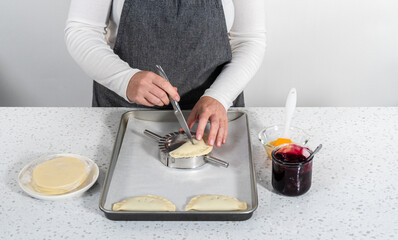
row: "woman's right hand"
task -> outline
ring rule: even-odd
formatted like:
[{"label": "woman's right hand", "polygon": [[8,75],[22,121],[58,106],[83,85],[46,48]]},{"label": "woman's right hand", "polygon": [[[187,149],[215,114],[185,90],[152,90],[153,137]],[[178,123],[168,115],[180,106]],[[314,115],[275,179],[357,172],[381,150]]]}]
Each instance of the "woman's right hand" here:
[{"label": "woman's right hand", "polygon": [[169,100],[168,95],[172,97],[177,102],[181,99],[177,91],[177,88],[173,87],[169,82],[160,76],[152,72],[148,71],[141,71],[133,75],[129,82],[127,89],[127,98],[132,102],[150,107],[155,106],[163,106],[169,104]]}]

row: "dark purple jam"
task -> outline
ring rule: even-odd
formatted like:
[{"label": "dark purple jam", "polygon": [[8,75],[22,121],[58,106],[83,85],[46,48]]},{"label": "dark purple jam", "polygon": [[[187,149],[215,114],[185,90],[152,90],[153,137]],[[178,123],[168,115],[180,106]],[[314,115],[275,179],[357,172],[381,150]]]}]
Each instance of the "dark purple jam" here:
[{"label": "dark purple jam", "polygon": [[311,186],[312,174],[312,159],[307,159],[311,152],[308,148],[304,147],[294,144],[288,144],[275,149],[272,155],[272,184],[274,189],[284,195],[293,196],[297,196],[303,194],[309,190]]}]

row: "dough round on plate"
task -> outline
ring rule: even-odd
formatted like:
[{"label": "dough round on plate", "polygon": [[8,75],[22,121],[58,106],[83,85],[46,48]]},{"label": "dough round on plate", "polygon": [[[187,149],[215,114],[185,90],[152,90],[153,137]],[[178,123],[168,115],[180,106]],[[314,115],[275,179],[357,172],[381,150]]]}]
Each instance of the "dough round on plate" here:
[{"label": "dough round on plate", "polygon": [[114,211],[164,211],[168,212],[175,211],[176,209],[175,205],[170,201],[164,198],[158,196],[148,195],[142,195],[144,196],[140,196],[127,199],[117,203],[114,203],[112,209]]},{"label": "dough round on plate", "polygon": [[86,179],[88,175],[87,166],[80,160],[76,158],[70,157],[60,157],[42,163],[38,165],[33,169],[31,185],[37,192],[49,195],[53,195],[62,194],[70,191],[81,185]]},{"label": "dough round on plate", "polygon": [[207,137],[205,134],[202,139],[198,141],[199,140],[193,139],[193,140],[195,144],[193,144],[189,141],[186,142],[182,145],[169,153],[171,157],[177,158],[190,157],[201,156],[207,154],[211,152],[213,148],[213,146],[207,145]]},{"label": "dough round on plate", "polygon": [[247,210],[247,203],[240,201],[237,199],[229,196],[221,195],[200,195],[191,199],[184,210],[189,211],[242,211]]}]

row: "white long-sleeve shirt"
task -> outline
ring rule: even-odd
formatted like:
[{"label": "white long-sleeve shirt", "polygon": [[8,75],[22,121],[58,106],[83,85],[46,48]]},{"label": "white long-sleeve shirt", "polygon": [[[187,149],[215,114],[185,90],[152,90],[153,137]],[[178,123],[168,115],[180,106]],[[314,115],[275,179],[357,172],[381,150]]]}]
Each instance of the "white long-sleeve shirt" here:
[{"label": "white long-sleeve shirt", "polygon": [[[90,77],[119,95],[128,101],[126,94],[128,84],[132,76],[141,70],[131,67],[112,51],[116,40],[119,23],[124,0],[72,0],[65,30],[65,41],[70,54],[86,73]],[[205,91],[204,96],[208,96],[217,100],[227,109],[231,106],[233,101],[243,90],[258,69],[263,59],[265,48],[265,15],[264,0],[222,0],[223,7],[232,51],[232,60],[224,68],[210,88]]]}]

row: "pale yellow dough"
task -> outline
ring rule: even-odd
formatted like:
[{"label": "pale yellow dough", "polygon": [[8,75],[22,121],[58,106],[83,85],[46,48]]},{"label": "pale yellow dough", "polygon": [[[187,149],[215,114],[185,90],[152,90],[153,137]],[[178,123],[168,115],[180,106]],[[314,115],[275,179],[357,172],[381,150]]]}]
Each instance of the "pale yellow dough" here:
[{"label": "pale yellow dough", "polygon": [[113,211],[164,211],[168,212],[175,211],[176,209],[175,205],[170,201],[164,198],[158,196],[148,195],[142,195],[144,196],[140,196],[127,199],[117,203],[114,203],[112,207]]},{"label": "pale yellow dough", "polygon": [[82,184],[86,179],[88,174],[87,167],[81,160],[71,157],[60,157],[42,163],[38,165],[33,169],[32,176],[31,186],[38,192],[48,195],[56,195],[66,193],[76,188]]},{"label": "pale yellow dough", "polygon": [[207,154],[211,152],[213,148],[213,146],[207,145],[207,136],[204,136],[201,140],[197,141],[199,140],[193,139],[193,140],[195,144],[192,144],[189,140],[178,148],[174,150],[169,153],[171,157],[177,158],[190,157],[201,156]]},{"label": "pale yellow dough", "polygon": [[237,199],[229,196],[221,195],[200,195],[191,199],[184,210],[189,211],[242,211],[247,210],[247,203],[240,201]]}]

